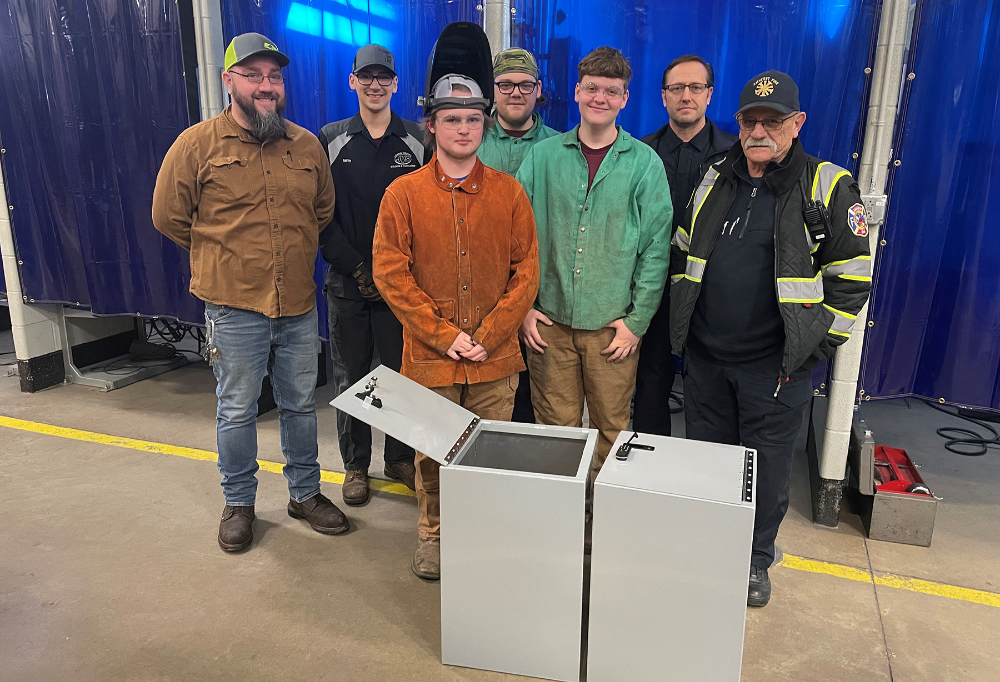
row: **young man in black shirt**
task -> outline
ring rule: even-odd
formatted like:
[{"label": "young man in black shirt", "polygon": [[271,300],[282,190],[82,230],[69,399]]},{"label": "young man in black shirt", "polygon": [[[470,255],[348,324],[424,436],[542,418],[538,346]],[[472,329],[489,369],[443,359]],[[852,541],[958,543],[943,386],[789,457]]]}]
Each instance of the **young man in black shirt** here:
[{"label": "young man in black shirt", "polygon": [[[335,381],[340,392],[359,380],[370,368],[376,346],[381,363],[398,372],[402,362],[402,326],[381,297],[372,277],[372,244],[380,203],[388,185],[397,178],[421,167],[431,157],[421,143],[422,133],[416,123],[403,120],[390,109],[391,98],[399,85],[392,53],[384,47],[373,44],[361,48],[356,55],[349,81],[359,100],[359,113],[350,118],[325,125],[318,138],[328,154],[337,198],[334,216],[322,247],[323,256],[330,265],[326,281],[331,341],[335,357]],[[369,425],[338,412],[338,432],[340,448],[347,473],[342,496],[348,505],[359,505],[368,501],[372,437]],[[385,475],[414,489],[414,450],[387,435],[385,445]]]},{"label": "young man in black shirt", "polygon": [[[654,133],[641,139],[655,150],[663,162],[670,187],[676,225],[683,219],[684,210],[694,190],[710,165],[723,159],[728,151],[738,140],[737,136],[721,131],[705,114],[711,100],[714,86],[714,73],[711,65],[700,56],[688,54],[674,59],[664,71],[660,93],[670,121]],[[669,340],[669,295],[665,294],[644,338],[638,363],[633,418],[633,426],[637,431],[667,436],[671,435],[669,395],[674,382],[675,368]]]}]

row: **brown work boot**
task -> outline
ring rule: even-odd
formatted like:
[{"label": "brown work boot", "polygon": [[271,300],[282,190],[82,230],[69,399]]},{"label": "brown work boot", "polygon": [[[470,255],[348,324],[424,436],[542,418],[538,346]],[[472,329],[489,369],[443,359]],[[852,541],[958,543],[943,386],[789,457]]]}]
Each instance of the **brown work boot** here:
[{"label": "brown work boot", "polygon": [[343,500],[347,504],[353,506],[361,505],[367,502],[369,498],[369,477],[367,471],[361,470],[346,471],[345,479],[342,489]]},{"label": "brown work boot", "polygon": [[225,505],[219,529],[218,542],[221,549],[227,552],[238,552],[248,549],[253,541],[253,530],[252,526],[255,519],[254,506],[233,506]]},{"label": "brown work boot", "polygon": [[301,503],[290,500],[287,509],[289,515],[293,518],[306,520],[312,529],[320,533],[331,535],[342,534],[350,529],[350,524],[346,517],[330,500],[320,493]]},{"label": "brown work boot", "polygon": [[407,462],[402,462],[398,463],[385,463],[384,474],[391,479],[402,483],[411,490],[415,492],[415,467],[413,463]]},{"label": "brown work boot", "polygon": [[418,547],[414,555],[411,567],[414,574],[423,579],[431,581],[435,581],[440,579],[440,543],[439,539],[420,539]]}]

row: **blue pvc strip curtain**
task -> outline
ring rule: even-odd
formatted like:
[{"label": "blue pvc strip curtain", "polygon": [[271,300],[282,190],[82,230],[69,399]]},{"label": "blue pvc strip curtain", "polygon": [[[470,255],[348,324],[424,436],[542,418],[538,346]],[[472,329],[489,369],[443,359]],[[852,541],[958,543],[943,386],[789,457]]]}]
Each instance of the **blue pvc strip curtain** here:
[{"label": "blue pvc strip curtain", "polygon": [[1000,8],[996,3],[924,0],[915,31],[917,36],[912,71],[916,76],[911,87],[897,158],[901,163],[892,180],[888,219],[882,234],[885,241],[876,264],[875,286],[862,380],[866,398],[914,395],[1000,410],[1000,239],[995,225],[1000,208]]},{"label": "blue pvc strip curtain", "polygon": [[[316,133],[326,123],[350,117],[359,112],[357,96],[348,85],[356,49],[371,43],[381,44],[393,52],[400,87],[392,99],[392,109],[403,118],[415,120],[422,116],[422,109],[416,106],[417,97],[424,94],[427,60],[438,35],[447,24],[457,21],[481,22],[481,14],[473,0],[222,0],[224,36],[227,43],[234,35],[254,31],[266,35],[289,57],[290,63],[285,69],[287,106],[284,117]],[[323,291],[327,264],[318,255],[315,272],[321,337],[327,338],[327,311]]]},{"label": "blue pvc strip curtain", "polygon": [[735,3],[724,0],[633,0],[621,4],[597,0],[528,0],[518,4],[512,42],[530,50],[538,56],[547,102],[542,108],[547,123],[562,131],[579,123],[579,108],[573,98],[579,60],[594,48],[606,44],[620,49],[630,61],[634,73],[628,102],[618,122],[635,137],[649,134],[668,122],[660,95],[663,69],[673,58],[688,53],[699,54],[714,66],[716,87],[707,114],[724,129],[736,133],[737,127],[733,117],[742,87],[753,75],[772,68],[790,73],[800,87],[800,102],[809,117],[801,134],[806,151],[853,170],[856,163],[853,154],[860,153],[864,103],[868,76],[864,73],[874,41],[878,0],[761,0]]},{"label": "blue pvc strip curtain", "polygon": [[188,254],[154,231],[150,217],[152,192],[160,162],[172,141],[188,124],[178,14],[174,0],[95,0],[72,2],[65,0],[0,0],[0,134],[5,151],[3,161],[23,289],[28,302],[59,302],[91,308],[96,314],[136,314],[172,316],[184,321],[203,321],[200,303],[187,293]]},{"label": "blue pvc strip curtain", "polygon": [[473,0],[222,0],[224,32],[226,43],[235,35],[250,31],[260,32],[274,41],[291,61],[285,72],[288,105],[284,117],[316,133],[327,123],[352,116],[358,112],[358,96],[349,88],[348,81],[357,48],[373,42],[381,44],[393,52],[399,79],[399,90],[392,98],[392,108],[402,117],[415,120],[423,114],[416,104],[417,96],[424,94],[427,59],[440,32],[447,24],[457,21],[481,22],[481,13]]}]

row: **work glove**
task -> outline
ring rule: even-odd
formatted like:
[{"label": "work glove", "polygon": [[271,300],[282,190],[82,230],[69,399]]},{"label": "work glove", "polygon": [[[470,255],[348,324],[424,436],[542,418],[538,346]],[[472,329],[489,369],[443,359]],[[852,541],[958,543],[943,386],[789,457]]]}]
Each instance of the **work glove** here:
[{"label": "work glove", "polygon": [[372,274],[366,264],[362,262],[355,270],[352,275],[357,284],[362,297],[366,300],[372,302],[378,302],[383,300],[373,280]]}]

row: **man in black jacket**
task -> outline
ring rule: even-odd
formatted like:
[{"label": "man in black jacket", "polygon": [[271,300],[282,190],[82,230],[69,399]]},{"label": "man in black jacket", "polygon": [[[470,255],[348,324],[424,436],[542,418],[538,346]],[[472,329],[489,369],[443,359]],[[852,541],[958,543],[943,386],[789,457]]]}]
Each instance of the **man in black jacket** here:
[{"label": "man in black jacket", "polygon": [[[738,140],[737,136],[721,131],[705,114],[714,89],[714,73],[710,64],[698,55],[681,55],[668,65],[663,74],[661,95],[670,121],[654,133],[641,139],[655,150],[663,161],[670,187],[675,214],[675,227],[685,215],[680,207],[686,206],[694,190],[710,165],[723,159],[728,151]],[[641,432],[669,436],[671,432],[669,396],[674,381],[675,369],[670,346],[669,322],[670,296],[665,294],[643,340],[638,362],[632,427]]]},{"label": "man in black jacket", "polygon": [[708,170],[689,202],[684,222],[675,233],[671,257],[671,340],[674,353],[684,353],[684,393],[686,436],[692,439],[742,445],[757,450],[755,521],[748,594],[749,606],[765,606],[772,592],[767,570],[774,560],[774,541],[788,505],[788,486],[795,446],[812,393],[810,369],[850,336],[856,316],[868,298],[871,281],[868,229],[858,186],[847,170],[806,154],[797,136],[807,116],[799,109],[798,88],[788,74],[770,70],[751,80],[743,89],[737,114],[741,144],[733,147],[724,160]]},{"label": "man in black jacket", "polygon": [[[362,378],[370,368],[376,346],[382,364],[398,372],[402,361],[402,326],[381,297],[372,278],[372,244],[380,203],[390,182],[421,167],[431,157],[421,143],[422,133],[416,123],[403,120],[390,109],[390,100],[398,85],[393,56],[386,48],[375,44],[362,47],[356,54],[349,82],[359,99],[359,113],[352,117],[323,126],[318,137],[328,155],[338,200],[332,222],[323,239],[322,254],[330,266],[326,281],[331,341],[335,358],[335,381],[340,392]],[[338,432],[340,448],[347,474],[343,488],[343,500],[351,506],[368,501],[372,437],[370,426],[343,413],[338,413]],[[386,435],[384,456],[385,475],[414,489],[414,450]]]}]

